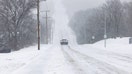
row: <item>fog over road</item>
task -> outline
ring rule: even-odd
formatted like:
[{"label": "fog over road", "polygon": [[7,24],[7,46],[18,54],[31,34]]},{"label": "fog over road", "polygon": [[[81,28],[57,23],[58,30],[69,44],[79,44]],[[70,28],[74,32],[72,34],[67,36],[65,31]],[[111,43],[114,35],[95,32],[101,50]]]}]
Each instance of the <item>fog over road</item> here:
[{"label": "fog over road", "polygon": [[68,15],[66,12],[66,10],[63,4],[62,5],[62,0],[56,0],[55,2],[54,0],[55,6],[55,10],[53,16],[55,23],[55,30],[54,34],[55,32],[54,37],[54,42],[55,44],[59,43],[60,39],[65,38],[69,40],[70,43],[71,41],[71,44],[76,44],[76,40],[75,36],[73,32],[68,25],[69,20]]},{"label": "fog over road", "polygon": [[[130,70],[132,67],[131,63],[129,62],[132,62],[132,58],[128,56],[126,56],[111,52],[109,52],[105,50],[93,47],[89,45],[88,44],[86,49],[84,46],[81,46],[77,45],[76,40],[76,38],[73,32],[68,25],[69,19],[66,7],[63,4],[64,1],[62,0],[55,0],[53,1],[54,5],[54,11],[53,16],[55,28],[54,31],[54,39],[53,44],[50,48],[43,50],[43,47],[40,51],[38,56],[28,64],[27,64],[20,69],[12,73],[13,74],[130,74],[132,73]],[[69,43],[69,46],[61,46],[60,44],[60,40],[64,38],[67,39]],[[125,62],[125,66],[124,64]]]}]

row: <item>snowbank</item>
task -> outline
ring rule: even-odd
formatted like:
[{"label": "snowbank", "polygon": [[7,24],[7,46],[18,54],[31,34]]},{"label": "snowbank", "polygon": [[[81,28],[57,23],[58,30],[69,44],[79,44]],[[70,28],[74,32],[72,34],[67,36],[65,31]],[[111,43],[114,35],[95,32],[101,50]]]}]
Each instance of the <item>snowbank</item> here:
[{"label": "snowbank", "polygon": [[126,37],[124,38],[111,39],[107,39],[106,42],[106,49],[104,46],[104,40],[98,42],[92,45],[94,47],[107,50],[110,51],[119,53],[124,54],[132,54],[132,45],[130,44],[129,43],[129,37]]}]

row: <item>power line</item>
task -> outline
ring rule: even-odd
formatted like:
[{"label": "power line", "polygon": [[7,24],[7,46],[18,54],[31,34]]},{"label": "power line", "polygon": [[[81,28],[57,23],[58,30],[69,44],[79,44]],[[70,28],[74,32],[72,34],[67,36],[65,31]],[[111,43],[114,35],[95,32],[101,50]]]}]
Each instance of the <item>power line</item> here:
[{"label": "power line", "polygon": [[47,2],[45,2],[46,7],[46,11],[44,11],[46,16],[45,19],[46,17],[46,41],[47,45],[49,42],[49,38],[51,37],[48,37],[52,35],[49,35],[49,29],[48,31],[49,27],[47,26],[49,26],[48,22],[48,18],[52,18],[48,16],[48,13],[51,11],[49,11]]},{"label": "power line", "polygon": [[46,10],[49,10],[48,7],[47,1],[46,3],[45,1],[46,6]]},{"label": "power line", "polygon": [[49,39],[49,32],[48,27],[49,29],[48,24],[48,18],[51,18],[49,17],[48,17],[48,13],[51,11],[47,10],[45,12],[44,10],[46,17],[44,17],[46,20],[46,42],[48,45]]}]

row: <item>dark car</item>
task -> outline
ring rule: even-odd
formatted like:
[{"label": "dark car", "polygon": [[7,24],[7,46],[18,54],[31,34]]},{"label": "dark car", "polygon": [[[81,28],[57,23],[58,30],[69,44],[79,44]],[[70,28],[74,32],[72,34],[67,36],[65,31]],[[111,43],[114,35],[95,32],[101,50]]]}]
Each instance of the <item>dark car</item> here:
[{"label": "dark car", "polygon": [[11,49],[5,46],[0,46],[0,53],[11,53]]},{"label": "dark car", "polygon": [[61,45],[68,45],[68,40],[66,39],[62,39],[60,42]]}]

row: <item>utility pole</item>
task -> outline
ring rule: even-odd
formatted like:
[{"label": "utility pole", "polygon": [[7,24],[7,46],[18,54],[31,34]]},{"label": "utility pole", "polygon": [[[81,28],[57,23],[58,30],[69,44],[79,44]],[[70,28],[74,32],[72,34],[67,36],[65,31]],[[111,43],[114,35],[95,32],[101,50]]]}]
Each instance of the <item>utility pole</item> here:
[{"label": "utility pole", "polygon": [[107,22],[106,11],[105,12],[105,21],[104,34],[104,46],[106,49],[106,45],[107,33]]},{"label": "utility pole", "polygon": [[54,37],[53,38],[54,34],[53,36],[55,27],[55,22],[56,21],[52,20],[51,31],[51,42],[53,45],[53,39]]},{"label": "utility pole", "polygon": [[40,0],[37,0],[37,18],[38,30],[38,50],[40,50],[40,20],[39,15],[40,17],[40,11],[39,13],[40,9]]},{"label": "utility pole", "polygon": [[46,42],[48,45],[49,39],[49,32],[48,27],[49,29],[48,24],[48,18],[51,18],[49,17],[48,16],[48,12],[49,12],[51,11],[47,10],[45,11],[46,15],[46,18],[45,16],[46,20]]}]

